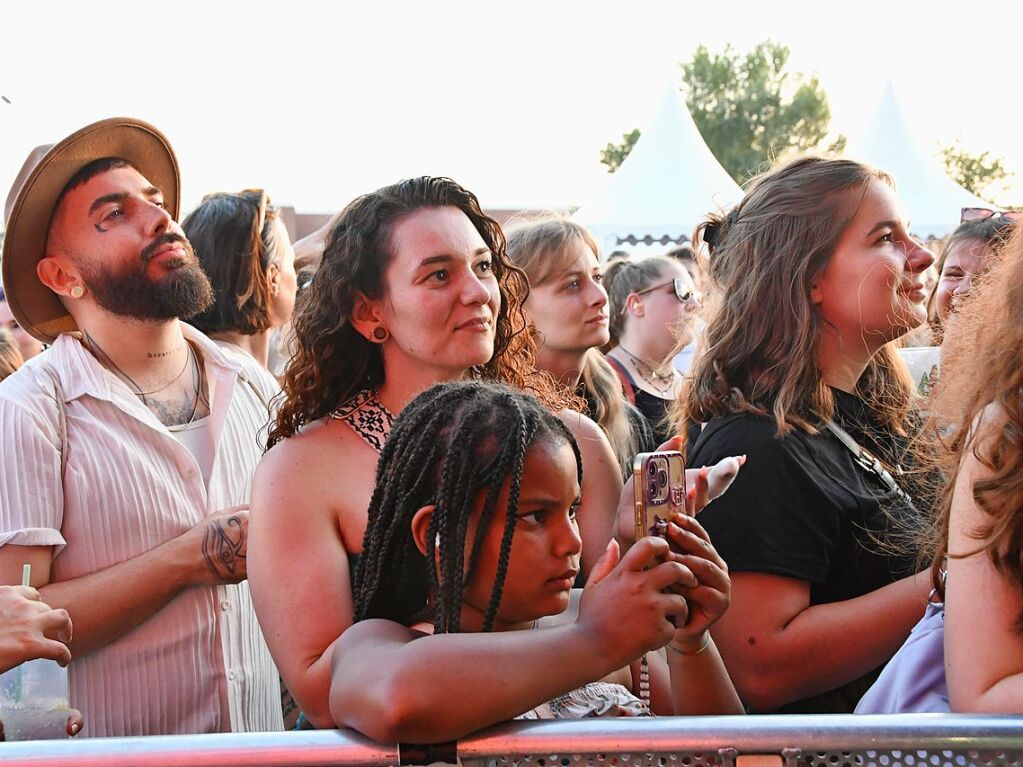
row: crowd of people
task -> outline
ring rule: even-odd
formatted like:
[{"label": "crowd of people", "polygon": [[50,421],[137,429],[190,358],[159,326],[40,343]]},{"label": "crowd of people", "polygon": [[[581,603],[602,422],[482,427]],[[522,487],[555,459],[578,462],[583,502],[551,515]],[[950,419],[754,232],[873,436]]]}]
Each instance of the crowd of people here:
[{"label": "crowd of people", "polygon": [[[741,203],[705,218],[684,250],[643,258],[605,257],[585,226],[556,214],[497,224],[469,191],[448,178],[411,178],[360,196],[313,236],[295,245],[265,190],[210,194],[180,222],[178,162],[165,136],[145,122],[111,118],[33,152],[7,199],[0,302],[0,585],[0,658],[0,671],[41,656],[69,666],[71,733],[106,736],[350,727],[380,741],[440,742],[510,719],[656,715],[945,711],[1023,712],[1023,240],[1012,212],[968,210],[936,258],[910,231],[891,176],[850,159],[806,155],[779,163],[749,183]],[[683,450],[687,488],[661,536],[636,536],[634,456],[656,450]],[[936,386],[919,392],[899,345],[929,323],[942,358]]]}]

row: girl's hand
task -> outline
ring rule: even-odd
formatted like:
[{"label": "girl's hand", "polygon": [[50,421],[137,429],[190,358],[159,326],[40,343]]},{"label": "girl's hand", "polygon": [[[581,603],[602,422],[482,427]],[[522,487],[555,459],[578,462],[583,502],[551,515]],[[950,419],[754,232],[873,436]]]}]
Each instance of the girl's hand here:
[{"label": "girl's hand", "polygon": [[726,564],[714,548],[706,531],[695,517],[679,514],[668,526],[668,536],[672,550],[671,558],[686,567],[696,578],[698,582],[695,586],[680,583],[676,591],[687,600],[688,614],[684,622],[679,622],[671,642],[688,650],[697,650],[704,640],[707,629],[720,618],[729,605],[731,584]]},{"label": "girl's hand", "polygon": [[577,625],[585,628],[586,636],[596,642],[597,651],[604,657],[612,658],[616,667],[625,666],[645,653],[663,647],[677,634],[675,623],[685,623],[689,610],[683,593],[686,589],[699,590],[699,580],[680,557],[671,556],[667,540],[655,537],[645,537],[639,541],[619,560],[618,542],[612,540],[604,554],[594,567],[581,598]]}]

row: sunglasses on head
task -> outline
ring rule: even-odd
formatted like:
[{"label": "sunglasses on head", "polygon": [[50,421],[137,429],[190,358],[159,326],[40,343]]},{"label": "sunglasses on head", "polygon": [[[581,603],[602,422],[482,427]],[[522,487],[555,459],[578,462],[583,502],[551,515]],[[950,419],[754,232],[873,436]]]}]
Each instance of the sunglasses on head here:
[{"label": "sunglasses on head", "polygon": [[961,223],[984,220],[995,218],[1007,223],[1016,223],[1023,220],[1023,211],[998,211],[985,208],[969,207],[961,208]]},{"label": "sunglasses on head", "polygon": [[689,288],[686,282],[683,278],[675,278],[669,282],[658,284],[639,291],[635,291],[635,295],[642,295],[667,286],[671,286],[675,296],[679,302],[688,305],[695,305],[699,303],[701,299],[700,293],[693,289]]}]

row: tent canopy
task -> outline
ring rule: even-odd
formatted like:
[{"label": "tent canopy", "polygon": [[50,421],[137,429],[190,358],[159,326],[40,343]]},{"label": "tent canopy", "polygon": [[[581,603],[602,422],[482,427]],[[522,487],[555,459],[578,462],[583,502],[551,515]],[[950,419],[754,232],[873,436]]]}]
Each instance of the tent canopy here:
[{"label": "tent canopy", "polygon": [[635,146],[598,196],[575,213],[573,218],[588,227],[600,241],[605,255],[616,249],[634,250],[645,244],[663,252],[672,248],[671,242],[690,235],[696,225],[709,212],[736,204],[742,197],[742,191],[717,161],[705,143],[684,103],[676,83],[671,80],[649,125],[644,128]]},{"label": "tent canopy", "polygon": [[845,153],[847,157],[870,164],[891,174],[895,178],[897,193],[904,207],[913,233],[921,237],[944,237],[958,225],[962,207],[992,207],[989,203],[961,187],[948,177],[937,161],[923,151],[906,124],[891,81],[886,84],[879,104],[863,133],[848,145]]}]

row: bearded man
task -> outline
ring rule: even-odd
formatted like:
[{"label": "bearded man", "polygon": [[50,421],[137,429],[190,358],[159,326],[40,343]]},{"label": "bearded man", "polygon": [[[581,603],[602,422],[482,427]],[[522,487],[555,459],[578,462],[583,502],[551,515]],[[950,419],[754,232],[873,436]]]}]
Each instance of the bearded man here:
[{"label": "bearded man", "polygon": [[91,125],[33,156],[13,189],[1,262],[7,302],[19,325],[50,347],[0,384],[0,425],[5,455],[0,473],[0,583],[20,583],[23,564],[31,564],[31,583],[51,607],[67,609],[73,623],[70,702],[85,715],[85,735],[114,736],[282,729],[278,677],[258,627],[244,578],[249,492],[271,395],[251,360],[228,354],[183,321],[210,306],[212,289],[177,221],[180,186],[176,157],[164,136],[147,123],[118,117]]}]

